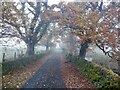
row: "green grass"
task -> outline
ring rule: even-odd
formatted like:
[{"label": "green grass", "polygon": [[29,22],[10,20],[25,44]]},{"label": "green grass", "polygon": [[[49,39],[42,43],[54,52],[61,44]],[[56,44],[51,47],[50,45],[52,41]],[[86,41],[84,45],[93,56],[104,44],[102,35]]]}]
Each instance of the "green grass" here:
[{"label": "green grass", "polygon": [[113,70],[107,70],[109,69],[103,68],[103,67],[92,62],[89,62],[85,60],[80,58],[77,56],[67,55],[67,57],[65,57],[73,62],[71,63],[74,63],[79,69],[81,74],[82,74],[92,82],[97,88],[102,89],[109,89],[107,88],[114,90],[112,89],[120,88],[120,82],[119,84],[120,78],[120,76],[119,76],[112,71]]},{"label": "green grass", "polygon": [[41,58],[46,54],[44,53],[40,53],[42,54],[28,56],[19,58],[19,59],[12,61],[3,62],[2,65],[2,75],[5,75],[11,71],[16,69],[20,69],[26,66],[26,65],[31,63],[35,61],[40,59]]}]

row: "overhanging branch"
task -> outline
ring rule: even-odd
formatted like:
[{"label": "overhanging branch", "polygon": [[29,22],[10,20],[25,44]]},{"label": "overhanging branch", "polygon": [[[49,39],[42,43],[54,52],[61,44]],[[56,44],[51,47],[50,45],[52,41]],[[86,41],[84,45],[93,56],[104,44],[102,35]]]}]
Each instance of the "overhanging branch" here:
[{"label": "overhanging branch", "polygon": [[35,14],[29,7],[28,9],[34,16]]},{"label": "overhanging branch", "polygon": [[42,30],[40,34],[37,38],[36,43],[41,40],[42,36],[46,33],[47,29],[48,25],[49,27],[49,22],[44,25]]},{"label": "overhanging branch", "polygon": [[113,57],[109,54],[112,52],[108,51],[106,52],[104,49],[104,45],[102,48],[96,41],[96,46],[103,51],[104,54],[109,56],[111,58]]},{"label": "overhanging branch", "polygon": [[6,20],[3,21],[3,22],[8,24],[16,28],[16,29],[23,40],[24,40],[25,37],[23,35],[20,29],[20,26],[11,22],[9,22]]}]

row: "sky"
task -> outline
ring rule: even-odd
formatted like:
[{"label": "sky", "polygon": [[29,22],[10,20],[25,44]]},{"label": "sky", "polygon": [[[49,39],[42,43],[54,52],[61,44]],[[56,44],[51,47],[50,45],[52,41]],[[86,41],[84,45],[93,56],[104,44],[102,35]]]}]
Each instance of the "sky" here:
[{"label": "sky", "polygon": [[[17,2],[21,1],[25,2],[29,1],[30,2],[37,2],[35,1],[39,2],[44,1],[48,1],[48,5],[57,4],[62,1],[69,2],[74,2],[72,1],[81,2],[92,2],[103,1],[104,2],[104,6],[105,5],[109,4],[109,1],[113,1],[111,0],[2,0],[0,1],[7,2]],[[120,0],[113,0],[115,2],[118,2]]]},{"label": "sky", "polygon": [[57,4],[61,1],[70,2],[75,0],[48,0],[48,4],[50,5],[55,4]]},{"label": "sky", "polygon": [[[55,4],[57,4],[61,1],[70,2],[75,0],[48,0],[48,4],[50,5]],[[40,1],[38,2],[43,1],[47,1],[45,0],[20,0],[22,1],[31,1],[29,2]],[[12,0],[11,1],[15,2],[18,2],[19,0]],[[9,1],[11,0],[3,0],[4,1]]]},{"label": "sky", "polygon": [[[100,1],[100,0],[48,0],[48,3],[49,5],[52,5],[52,4],[58,4],[60,1],[65,1],[65,2],[73,2],[74,1],[80,2],[81,1],[81,2],[90,2],[91,1],[93,2],[93,1],[96,2],[96,1]],[[101,0],[102,1],[104,2],[104,5],[108,5],[111,0]],[[117,1],[117,0],[113,0],[113,1]],[[119,1],[119,0],[118,1]]]},{"label": "sky", "polygon": [[[91,2],[89,1],[93,2],[94,1],[94,2],[99,1],[101,1],[99,0],[1,0],[3,1],[7,1],[7,2],[11,1],[16,2],[23,1],[27,2],[25,1],[33,2],[37,1],[38,2],[44,1],[48,1],[48,5],[57,4],[61,1],[70,2],[76,1],[79,2]],[[101,0],[102,1],[104,2],[104,5],[107,5],[109,1],[112,1],[110,0]],[[120,1],[118,0],[112,0],[114,1]]]}]

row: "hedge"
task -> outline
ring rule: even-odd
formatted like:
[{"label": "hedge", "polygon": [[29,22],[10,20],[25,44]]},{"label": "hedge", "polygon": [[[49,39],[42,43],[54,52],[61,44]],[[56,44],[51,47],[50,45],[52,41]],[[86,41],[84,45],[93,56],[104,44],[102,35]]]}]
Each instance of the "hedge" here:
[{"label": "hedge", "polygon": [[78,57],[79,56],[74,56],[69,54],[69,55],[66,56],[67,60],[68,59],[73,63],[79,68],[81,74],[82,74],[89,80],[99,89],[112,89],[112,90],[116,89],[120,89],[120,76],[112,71],[113,70],[109,70],[101,66],[96,64],[97,63],[91,62],[89,62],[83,59]]}]

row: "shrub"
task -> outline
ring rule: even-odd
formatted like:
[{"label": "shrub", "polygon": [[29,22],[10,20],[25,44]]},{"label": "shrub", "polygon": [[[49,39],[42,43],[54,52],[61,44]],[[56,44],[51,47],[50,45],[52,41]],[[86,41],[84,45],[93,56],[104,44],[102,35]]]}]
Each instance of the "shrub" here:
[{"label": "shrub", "polygon": [[111,70],[109,70],[100,66],[95,63],[91,62],[89,62],[83,59],[78,57],[79,56],[66,55],[66,58],[71,60],[72,62],[73,63],[77,65],[81,73],[93,83],[97,88],[102,89],[114,89],[118,88],[116,89],[120,88],[120,82],[119,84],[120,78],[120,76],[115,73]]}]

